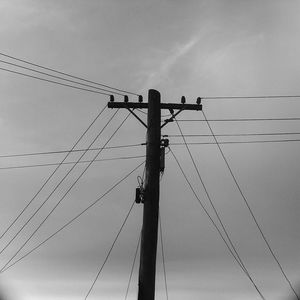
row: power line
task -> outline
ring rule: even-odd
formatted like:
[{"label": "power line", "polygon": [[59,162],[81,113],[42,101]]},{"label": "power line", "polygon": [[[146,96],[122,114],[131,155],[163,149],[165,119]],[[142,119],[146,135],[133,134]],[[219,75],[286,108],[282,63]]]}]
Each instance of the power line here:
[{"label": "power line", "polygon": [[101,266],[90,288],[88,291],[87,295],[85,296],[85,300],[87,299],[93,288],[101,273],[110,255],[119,236],[123,229],[124,225],[125,225],[130,214],[135,203],[135,201],[134,200],[122,224],[111,246],[104,261]]},{"label": "power line", "polygon": [[[11,244],[20,233],[33,218],[40,210],[49,199],[72,171],[77,165],[78,163],[85,154],[86,153],[85,151],[71,168],[59,182],[52,191],[47,197],[35,211],[31,216],[23,225],[19,230],[5,246],[1,249],[0,254],[2,254],[5,249]],[[94,139],[90,144],[89,147],[91,147],[98,138],[109,124],[115,116],[118,111],[116,111],[108,121],[97,136]],[[89,167],[93,161],[92,160],[89,164],[80,175],[77,179],[81,177]],[[74,184],[73,184],[69,190],[66,193],[62,199],[60,199],[59,204],[69,191],[70,191]],[[50,177],[49,177],[39,191],[43,188],[46,183],[50,180]],[[59,167],[60,167],[61,163],[54,171],[50,176],[52,176],[55,172]],[[100,149],[98,153],[102,152],[101,151]],[[47,215],[46,220],[48,217]],[[76,180],[75,183],[77,182]]]},{"label": "power line", "polygon": [[214,220],[203,203],[198,196],[195,190],[190,182],[179,161],[175,154],[169,146],[170,151],[178,166],[181,172],[187,183],[194,195],[201,207],[215,228],[224,242],[228,249],[231,254],[236,261],[244,272],[245,272],[246,276],[248,274],[247,271],[235,254],[229,245],[227,241],[224,237],[223,234]]},{"label": "power line", "polygon": [[95,205],[112,191],[119,185],[124,181],[140,167],[144,164],[146,163],[144,162],[143,162],[138,165],[131,171],[123,177],[110,188],[103,194],[93,202],[89,205],[82,211],[66,223],[52,234],[45,239],[32,249],[18,259],[8,266],[1,271],[0,273],[4,272],[22,260],[28,256],[47,242],[70,225],[76,220],[84,214],[91,208]]},{"label": "power line", "polygon": [[[91,165],[96,158],[97,160],[97,158],[101,152],[101,150],[100,149],[91,162],[87,165],[74,182],[68,189],[61,198],[38,226],[30,236],[26,240],[13,256],[10,259],[1,269],[0,272],[6,267],[9,263],[24,247],[34,235],[41,227],[53,212],[64,199],[67,195],[77,183],[80,179],[85,173]],[[77,163],[76,164],[72,166],[72,167],[62,179],[50,194],[35,212],[25,224],[18,232],[9,243],[9,245],[12,241],[28,223],[41,208],[48,200],[60,185],[75,167]],[[129,112],[127,116],[123,121],[117,128],[110,137],[105,144],[105,147],[113,137],[124,123],[130,115]],[[117,109],[116,111],[103,128],[90,145],[91,146],[97,139],[102,133],[107,126],[114,117],[118,111]],[[83,153],[81,157],[80,157],[78,161],[82,158],[85,153]],[[7,244],[6,246],[0,253],[8,246]]]},{"label": "power line", "polygon": [[258,287],[255,283],[245,266],[240,260],[236,254],[231,248],[228,242],[223,235],[223,234],[214,220],[200,199],[197,194],[184,171],[178,159],[175,155],[171,148],[169,147],[173,157],[175,160],[181,172],[192,192],[206,215],[209,219],[221,238],[225,244],[229,252],[242,270],[251,282],[256,290],[259,294],[261,298],[265,300],[265,298],[260,291]]},{"label": "power line", "polygon": [[[228,169],[234,181],[236,186],[246,205],[258,229],[271,254],[276,262],[281,271],[281,272],[298,300],[300,299],[294,288],[291,283],[283,269],[283,268],[274,252],[271,247],[256,218],[245,196],[233,172],[226,157],[215,136],[211,126],[208,121],[207,121],[207,125],[210,131],[213,136],[217,146]],[[202,111],[203,117],[207,120],[205,115],[204,111]]]},{"label": "power line", "polygon": [[208,100],[225,100],[242,99],[269,99],[269,100],[273,99],[292,98],[300,98],[300,95],[259,95],[257,96],[207,96],[201,97],[201,99]]},{"label": "power line", "polygon": [[[4,167],[0,167],[0,170],[19,169],[27,168],[42,167],[46,167],[59,165],[60,163],[49,163],[47,164],[36,164],[30,165],[14,166]],[[139,156],[132,156],[118,157],[102,159],[98,159],[94,160],[94,162],[113,161],[120,160],[124,160],[135,159],[145,157],[145,155],[141,155]],[[75,164],[77,162],[73,161],[73,162],[69,162],[61,163],[62,166],[63,165]],[[84,161],[79,161],[78,164],[91,162],[91,160],[82,160]]]},{"label": "power line", "polygon": [[[60,154],[70,152],[74,153],[78,152],[89,151],[94,151],[102,149],[105,150],[116,149],[127,148],[145,146],[145,143],[139,143],[137,144],[131,144],[125,145],[111,146],[103,148],[99,148],[81,149],[71,150],[73,151],[67,150],[53,151],[28,153],[16,154],[0,155],[0,159],[1,158],[24,157],[29,156],[50,155],[53,154]],[[236,144],[261,143],[271,143],[292,142],[299,142],[300,140],[300,139],[285,139],[283,140],[268,140],[246,141],[229,141],[217,142],[220,144]],[[215,142],[187,142],[188,145],[208,145],[215,144]],[[180,143],[174,142],[176,143],[171,143],[171,145],[185,145],[184,143]],[[167,135],[171,137],[174,135]],[[293,133],[288,133],[291,134]],[[294,133],[297,134],[299,133]],[[187,136],[189,135],[184,135]],[[213,135],[208,135],[211,136]]]},{"label": "power line", "polygon": [[[2,254],[5,249],[9,246],[20,233],[33,218],[40,210],[53,194],[77,165],[78,163],[85,154],[87,152],[84,152],[71,168],[59,182],[48,196],[35,211],[31,216],[23,225],[19,230],[5,246],[1,249],[0,254]],[[64,159],[56,168],[51,174],[39,190],[38,192],[33,199],[38,195],[43,188],[49,181],[68,156],[70,154],[67,154]],[[118,111],[116,111],[116,112],[108,121],[97,136],[96,136],[92,142],[89,146],[90,148],[98,138],[103,132],[108,125],[114,117]],[[92,162],[92,160],[84,170],[83,173],[87,170]],[[92,123],[80,138],[80,140],[83,136],[89,129],[92,125]],[[30,203],[25,207],[20,215],[21,215],[28,206]],[[73,146],[74,148],[79,141],[77,141],[77,143]],[[80,177],[84,174],[82,174],[78,177]],[[68,191],[65,195],[70,191],[68,189]],[[101,112],[105,110],[103,109]]]},{"label": "power line", "polygon": [[[234,137],[255,136],[272,136],[291,135],[299,135],[300,133],[300,132],[283,132],[277,133],[272,132],[268,133],[244,133],[220,134],[215,134],[216,137]],[[184,134],[185,137],[213,137],[213,136],[212,134]],[[168,137],[181,137],[181,135],[177,134],[173,134],[169,135],[168,133]]]},{"label": "power line", "polygon": [[20,72],[15,71],[0,67],[0,71],[1,70],[15,74],[31,78],[46,82],[56,84],[62,86],[71,88],[79,90],[86,91],[94,93],[104,95],[109,96],[112,94],[102,92],[89,89],[85,88],[81,88],[76,86],[71,85],[62,83],[55,81],[43,78],[36,76],[31,75]]},{"label": "power line", "polygon": [[0,53],[0,55],[18,61],[46,70],[51,71],[55,73],[67,76],[71,78],[77,79],[80,80],[100,86],[115,90],[121,92],[134,95],[139,96],[139,94],[134,93],[121,89],[120,89],[104,84],[89,80],[86,79],[81,77],[76,76],[50,68],[34,63],[30,62],[27,60],[21,59],[4,53]]},{"label": "power line", "polygon": [[167,300],[169,299],[168,294],[167,278],[166,273],[165,260],[165,256],[163,242],[162,229],[161,220],[161,216],[159,213],[159,219],[160,235],[161,244],[162,256],[163,267],[164,275],[164,281],[165,285],[166,297]]},{"label": "power line", "polygon": [[[300,140],[300,139],[286,139],[284,140],[269,140],[251,141],[234,141],[218,142],[218,144],[255,144],[260,143],[258,144],[265,143],[275,143],[294,142],[299,142]],[[188,145],[214,145],[217,143],[213,142],[187,142]],[[171,145],[186,145],[183,143],[171,143]]]},{"label": "power line", "polygon": [[[147,115],[148,114],[141,109],[135,109],[138,111],[142,113],[143,114]],[[161,117],[167,117],[172,116],[172,115],[170,112],[169,114],[161,115]]]},{"label": "power line", "polygon": [[83,149],[60,150],[56,151],[36,152],[29,153],[11,154],[0,155],[0,158],[4,158],[21,157],[31,156],[48,155],[56,154],[69,153],[73,153],[87,151],[96,151],[101,149],[105,150],[116,149],[125,148],[142,146],[141,142],[140,144],[134,144],[120,145],[104,147],[98,148],[100,147],[95,148]]},{"label": "power line", "polygon": [[[243,122],[262,121],[299,121],[300,119],[300,118],[296,117],[292,117],[288,118],[238,118],[220,119],[208,119],[208,121],[213,122]],[[179,119],[176,121],[181,122],[206,122],[205,120],[201,119]]]},{"label": "power line", "polygon": [[[132,144],[115,146],[111,146],[103,148],[78,149],[74,150],[66,150],[56,151],[40,152],[28,153],[18,154],[4,155],[0,155],[0,159],[1,158],[24,157],[29,156],[50,155],[53,154],[59,154],[71,152],[72,153],[87,151],[94,151],[102,149],[105,150],[116,149],[136,147],[144,146],[146,144],[144,143],[140,143],[138,144]],[[239,144],[260,143],[271,143],[294,142],[299,142],[300,140],[300,139],[285,139],[283,140],[273,140],[239,141],[229,141],[217,142],[220,144]],[[187,142],[188,145],[211,145],[215,144],[215,142]],[[174,142],[176,143],[171,143],[171,145],[184,145],[186,144],[182,143]],[[177,135],[167,135],[170,137],[174,137]],[[187,137],[192,136],[190,135],[183,135]],[[194,135],[197,136],[207,136],[205,135]],[[86,161],[81,161],[78,163],[84,162],[88,162]],[[4,168],[0,168],[1,169],[6,169],[6,167],[2,167]],[[293,133],[286,133],[289,134],[295,134]],[[47,165],[52,165],[50,164],[44,164]],[[213,136],[211,135],[206,135],[209,136]],[[215,135],[218,136],[222,136],[220,135]],[[285,134],[284,132],[283,135]],[[294,133],[297,134],[299,133]]]},{"label": "power line", "polygon": [[40,193],[50,180],[55,174],[60,167],[65,161],[69,155],[74,149],[82,139],[89,130],[99,118],[105,110],[106,106],[105,105],[102,109],[92,121],[78,139],[69,151],[66,151],[67,153],[63,159],[58,166],[57,166],[46,180],[35,194],[31,199],[21,211],[9,225],[4,231],[1,235],[0,240],[9,230],[21,216],[24,212]]},{"label": "power line", "polygon": [[130,274],[128,282],[126,291],[125,298],[124,300],[127,300],[129,290],[130,286],[133,273],[136,260],[141,239],[141,235],[140,233],[137,245],[135,252],[133,261]]},{"label": "power line", "polygon": [[[191,152],[184,136],[181,128],[178,122],[176,122],[176,124],[178,128],[184,142],[186,148],[190,157],[195,170],[207,197],[210,203],[211,207],[212,207],[219,222],[221,226],[224,231],[227,238],[230,243],[231,246],[242,265],[244,266],[244,265],[236,249],[231,240],[223,222],[222,221],[220,216],[213,202],[204,182]],[[175,117],[175,121],[177,121]]]},{"label": "power line", "polygon": [[54,78],[69,82],[83,86],[91,88],[105,92],[119,95],[123,96],[125,95],[118,92],[113,91],[102,88],[96,87],[91,85],[68,79],[58,76],[43,72],[30,68],[20,65],[2,60],[0,60],[0,62],[6,64],[20,68],[33,72],[43,75],[45,75]]},{"label": "power line", "polygon": [[[196,171],[198,177],[204,190],[206,195],[213,210],[230,244],[234,252],[241,263],[242,266],[247,270],[238,252],[229,235],[224,223],[222,221],[218,211],[217,210],[207,189],[197,166],[188,145],[186,144],[186,140],[184,136],[181,128],[178,122],[176,122],[177,126],[181,134],[182,134],[182,138],[185,144],[187,150],[192,161],[192,163]],[[250,278],[250,275],[248,271],[247,271],[248,274]],[[176,121],[176,118],[174,118],[175,120]]]},{"label": "power line", "polygon": [[[98,157],[102,150],[99,150],[98,152],[92,160],[84,169],[73,183],[68,189],[57,203],[52,209],[46,216],[44,219],[29,237],[22,245],[19,249],[12,257],[4,266],[0,271],[1,272],[9,263],[23,248],[40,228],[45,222],[53,212],[64,199],[67,195],[77,183],[80,179],[85,173],[94,161]],[[21,231],[48,200],[60,185],[75,167],[85,153],[83,153],[83,154],[62,179],[56,186],[52,192],[50,194],[35,212],[23,226],[17,233],[9,243],[2,249],[0,253],[2,253]],[[128,118],[130,114],[128,113],[126,117],[113,133],[107,141],[104,146],[106,146],[114,136],[127,119]],[[114,117],[118,111],[117,109],[116,111],[103,128],[90,145],[90,146],[94,143],[111,121]]]}]

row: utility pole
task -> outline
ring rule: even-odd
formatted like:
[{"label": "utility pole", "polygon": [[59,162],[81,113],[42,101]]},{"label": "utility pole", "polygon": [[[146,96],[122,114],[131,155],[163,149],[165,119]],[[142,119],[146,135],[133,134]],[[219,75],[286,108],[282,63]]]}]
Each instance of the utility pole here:
[{"label": "utility pole", "polygon": [[[161,128],[168,124],[169,122],[173,122],[175,117],[184,110],[202,110],[201,99],[197,97],[197,104],[185,104],[185,98],[181,97],[181,104],[161,103],[160,94],[158,91],[151,89],[148,93],[148,103],[143,103],[140,95],[138,103],[128,102],[128,98],[126,95],[123,102],[115,102],[112,95],[111,100],[108,104],[108,108],[127,108],[147,129],[146,154],[146,162],[145,183],[142,190],[138,189],[137,203],[143,202],[143,223],[141,241],[139,277],[138,296],[138,300],[155,300],[155,285],[156,263],[158,225],[159,209],[159,187],[161,164],[161,149],[167,146],[165,140],[161,140]],[[141,118],[134,113],[135,108],[143,109],[148,109],[147,124],[145,124]],[[168,109],[172,116],[161,125],[161,109]],[[173,113],[176,108],[177,112]]]},{"label": "utility pole", "polygon": [[146,168],[145,177],[144,198],[143,221],[141,240],[140,260],[139,279],[138,300],[151,300],[155,299],[155,277],[156,263],[157,241],[159,206],[159,188],[160,166],[160,141],[161,133],[160,122],[161,118],[160,99],[160,95],[158,91],[153,90],[149,90],[148,101],[147,131],[146,152]]}]

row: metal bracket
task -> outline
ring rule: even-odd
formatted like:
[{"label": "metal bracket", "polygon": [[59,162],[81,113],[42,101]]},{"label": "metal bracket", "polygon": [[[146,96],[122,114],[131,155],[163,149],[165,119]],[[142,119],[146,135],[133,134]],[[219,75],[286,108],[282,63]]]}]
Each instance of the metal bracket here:
[{"label": "metal bracket", "polygon": [[143,124],[147,129],[148,127],[140,117],[136,114],[135,114],[133,110],[135,109],[132,109],[132,110],[128,107],[126,107],[127,110],[134,116],[135,116],[136,119],[140,121],[139,122]]},{"label": "metal bracket", "polygon": [[184,110],[184,108],[179,110],[174,114],[174,110],[173,109],[169,109],[169,110],[172,115],[172,117],[168,119],[164,120],[164,122],[161,126],[161,128],[162,128],[169,123],[174,121],[174,119],[178,114]]}]

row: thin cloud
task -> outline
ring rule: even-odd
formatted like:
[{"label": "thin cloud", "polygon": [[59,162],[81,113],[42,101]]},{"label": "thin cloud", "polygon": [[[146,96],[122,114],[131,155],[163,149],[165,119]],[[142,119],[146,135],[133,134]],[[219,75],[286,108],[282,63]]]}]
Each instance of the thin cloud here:
[{"label": "thin cloud", "polygon": [[174,49],[170,51],[171,54],[162,61],[159,67],[156,71],[150,72],[144,86],[144,90],[151,86],[156,86],[157,84],[167,80],[169,76],[170,71],[174,65],[178,63],[179,60],[189,52],[190,52],[195,45],[196,45],[199,40],[199,38],[195,37],[183,44],[175,47]]}]

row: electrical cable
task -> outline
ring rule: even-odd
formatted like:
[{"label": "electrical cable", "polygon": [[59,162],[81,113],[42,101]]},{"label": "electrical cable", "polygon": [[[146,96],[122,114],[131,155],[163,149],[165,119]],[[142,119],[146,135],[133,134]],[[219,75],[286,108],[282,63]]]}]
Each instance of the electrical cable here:
[{"label": "electrical cable", "polygon": [[122,224],[111,246],[104,261],[101,266],[92,284],[85,297],[85,300],[87,299],[91,292],[102,271],[111,253],[118,238],[123,229],[124,225],[125,225],[130,214],[132,210],[135,203],[135,201],[134,200]]},{"label": "electrical cable", "polygon": [[44,155],[59,154],[71,152],[72,153],[87,151],[96,151],[101,149],[105,150],[116,149],[134,147],[143,146],[141,142],[140,144],[133,144],[121,145],[111,146],[103,148],[102,146],[102,148],[96,147],[98,148],[80,149],[62,150],[56,151],[38,152],[26,153],[14,154],[10,154],[0,155],[0,158],[5,158],[20,157],[35,156]]},{"label": "electrical cable", "polygon": [[58,166],[57,166],[46,180],[35,194],[31,199],[21,211],[14,219],[4,231],[1,235],[0,240],[9,230],[21,216],[24,212],[35,199],[40,193],[50,180],[55,174],[60,167],[65,161],[70,154],[82,139],[89,130],[99,118],[105,110],[106,106],[105,105],[102,109],[92,121],[81,135],[77,140],[70,150],[67,153],[63,159]]},{"label": "electrical cable", "polygon": [[15,74],[31,78],[46,82],[56,84],[62,86],[71,88],[79,90],[86,91],[94,93],[103,95],[110,96],[111,94],[93,90],[85,88],[81,88],[76,86],[71,85],[62,83],[56,81],[43,78],[36,76],[31,75],[20,72],[15,71],[0,67],[0,71],[1,70]]},{"label": "electrical cable", "polygon": [[[47,164],[40,164],[30,165],[14,166],[4,167],[0,167],[0,170],[4,170],[17,169],[29,168],[51,166],[59,165],[59,163],[49,163]],[[94,162],[113,161],[120,160],[124,160],[135,159],[145,157],[145,155],[139,155],[141,156],[137,156],[119,157],[102,159],[98,159],[94,160]],[[78,164],[91,162],[91,160],[81,160],[83,161],[79,161]],[[74,162],[67,162],[60,164],[63,165],[75,164],[76,162],[72,161]]]},{"label": "electrical cable", "polygon": [[[6,267],[9,263],[24,247],[34,235],[41,227],[53,212],[63,200],[66,196],[85,173],[91,165],[96,158],[97,160],[97,158],[101,152],[101,149],[95,156],[93,159],[85,168],[80,174],[74,182],[65,193],[63,196],[52,209],[31,235],[27,239],[18,250],[10,259],[1,269],[0,272]],[[127,119],[129,117],[130,113],[128,113],[126,117],[113,133],[107,141],[104,146],[106,146],[114,136]],[[103,131],[108,124],[109,124],[111,120],[116,114],[119,110],[117,108],[116,112],[104,127],[102,130]],[[68,176],[69,172],[67,174],[62,180],[59,184]],[[53,191],[48,198],[53,194],[55,190],[58,186],[56,186],[56,187]],[[44,204],[48,199],[47,199],[42,203]],[[76,166],[76,163],[71,169]],[[101,132],[97,135],[100,136]],[[95,141],[98,138],[96,137]],[[93,140],[92,145],[94,142]],[[80,157],[79,160],[81,159]]]},{"label": "electrical cable", "polygon": [[223,234],[214,220],[210,214],[207,209],[198,196],[192,185],[189,180],[182,167],[178,159],[175,154],[172,150],[170,146],[169,147],[170,151],[178,166],[181,172],[190,188],[198,202],[209,219],[217,231],[227,247],[229,251],[241,268],[246,274],[247,276],[247,271],[238,259],[233,251],[229,245],[227,241],[224,237]]},{"label": "electrical cable", "polygon": [[216,223],[213,219],[204,205],[198,196],[186,175],[179,161],[170,147],[169,146],[170,151],[178,166],[180,170],[191,190],[200,205],[212,224],[219,234],[219,235],[225,244],[229,252],[237,263],[248,278],[251,282],[256,290],[259,294],[262,299],[265,300],[265,298],[252,278],[248,271],[233,251],[228,243],[228,242],[223,235],[223,234]]},{"label": "electrical cable", "polygon": [[[195,169],[199,179],[207,197],[212,208],[215,213],[216,216],[231,246],[237,257],[241,263],[244,267],[246,270],[246,268],[239,254],[236,249],[236,248],[231,239],[225,226],[225,225],[221,219],[220,215],[215,206],[205,185],[201,175],[190,150],[188,145],[186,144],[186,140],[184,136],[180,126],[176,119],[177,118],[174,118],[178,127],[179,130],[182,135],[182,138],[185,144],[186,148],[187,149],[193,165]],[[247,273],[249,274],[248,270]]]},{"label": "electrical cable", "polygon": [[[54,193],[63,182],[73,170],[77,165],[78,163],[85,154],[87,152],[84,152],[76,162],[68,171],[55,187],[52,191],[40,205],[31,216],[23,225],[17,232],[3,248],[1,249],[0,254],[2,254],[5,249],[10,245],[26,226],[41,209]],[[115,116],[118,111],[118,109],[110,118],[100,132],[93,140],[90,144],[89,146],[90,148],[99,137]],[[85,172],[89,167],[92,163],[93,159],[84,170],[66,193],[62,199],[60,199],[59,204],[63,199],[79,179]],[[101,151],[100,149],[98,153],[102,152]]]},{"label": "electrical cable", "polygon": [[[258,144],[265,143],[275,143],[294,142],[299,142],[300,140],[300,139],[287,139],[283,140],[269,140],[251,141],[232,141],[222,142],[218,142],[218,144],[255,144],[260,143]],[[214,145],[217,143],[213,142],[187,142],[188,145]],[[183,143],[172,143],[169,145],[186,145]]]},{"label": "electrical cable", "polygon": [[128,282],[126,291],[125,298],[124,300],[127,300],[128,295],[131,282],[133,273],[136,260],[141,240],[141,233],[140,233],[137,245],[135,252],[133,261],[130,274]]},{"label": "electrical cable", "polygon": [[141,109],[136,108],[136,110],[145,115],[146,115],[148,114]]},{"label": "electrical cable", "polygon": [[0,273],[2,273],[6,271],[13,266],[28,256],[47,242],[70,225],[76,220],[84,214],[91,208],[95,205],[124,181],[140,167],[144,164],[145,164],[145,160],[143,162],[136,166],[133,170],[128,173],[118,181],[103,194],[93,202],[89,205],[82,211],[66,223],[52,234],[45,239],[36,246],[15,261],[11,264],[3,269]]},{"label": "electrical cable", "polygon": [[201,99],[206,100],[225,100],[242,99],[272,99],[291,98],[299,98],[300,96],[300,95],[260,95],[256,96],[209,96],[201,97]]},{"label": "electrical cable", "polygon": [[10,65],[37,73],[39,74],[48,76],[54,78],[69,82],[90,88],[113,94],[124,96],[124,94],[123,94],[102,88],[93,86],[89,84],[87,84],[72,80],[68,79],[59,76],[48,74],[50,73],[43,72],[30,68],[26,67],[16,64],[12,63],[2,60],[0,60],[0,63],[2,63]]},{"label": "electrical cable", "polygon": [[[300,299],[291,282],[284,271],[283,268],[274,252],[271,247],[270,244],[267,239],[252,210],[247,199],[242,190],[232,170],[226,157],[215,136],[211,126],[208,121],[207,121],[207,125],[210,131],[213,136],[217,146],[228,169],[234,181],[236,186],[246,205],[264,241],[269,251],[276,262],[282,274],[298,300],[300,300]],[[205,114],[202,110],[203,117],[204,115],[205,120],[208,120],[207,119]]]},{"label": "electrical cable", "polygon": [[[266,136],[289,135],[299,135],[300,133],[300,132],[283,132],[277,133],[271,132],[273,133],[243,133],[225,134],[215,134],[214,136],[216,137],[234,137],[255,136]],[[184,134],[185,137],[214,137],[210,134]],[[170,134],[172,135],[168,135],[168,137],[181,137],[181,135],[177,134]]]},{"label": "electrical cable", "polygon": [[0,55],[18,61],[46,70],[51,71],[55,73],[70,77],[71,78],[77,79],[82,81],[94,84],[100,86],[104,87],[121,92],[134,95],[139,96],[139,94],[134,93],[124,90],[120,89],[104,84],[89,80],[85,79],[86,78],[79,77],[63,72],[50,68],[34,63],[30,62],[26,60],[22,59],[3,53],[0,52]]},{"label": "electrical cable", "polygon": [[[216,119],[210,119],[207,121],[212,122],[240,122],[263,121],[299,121],[300,119],[299,117],[290,117],[288,118],[242,118]],[[206,120],[200,119],[179,119],[176,121],[181,122],[206,122]]]},{"label": "electrical cable", "polygon": [[159,219],[160,235],[161,246],[162,254],[163,269],[164,273],[164,281],[165,285],[166,297],[167,300],[169,299],[168,294],[167,278],[166,274],[165,257],[163,242],[162,230],[161,219],[161,215],[159,212]]},{"label": "electrical cable", "polygon": [[[180,127],[178,122],[175,123],[178,124],[177,125],[183,140],[185,144],[185,146],[191,159],[193,165],[196,171],[197,175],[199,179],[211,206],[212,207],[219,222],[232,248],[239,259],[242,265],[244,265],[240,257],[240,256],[236,250],[236,248],[233,244],[231,238],[230,238],[226,228],[225,227],[224,223],[222,221],[218,211],[217,210],[206,187],[203,180],[198,168],[196,164],[192,154],[187,144],[186,145],[186,140],[183,134],[181,127]],[[175,120],[176,121],[176,118],[174,118]]]},{"label": "electrical cable", "polygon": [[[147,115],[148,114],[141,109],[135,109],[137,110],[143,114]],[[162,117],[168,117],[172,115],[170,112],[169,114],[163,115],[160,116]]]}]

